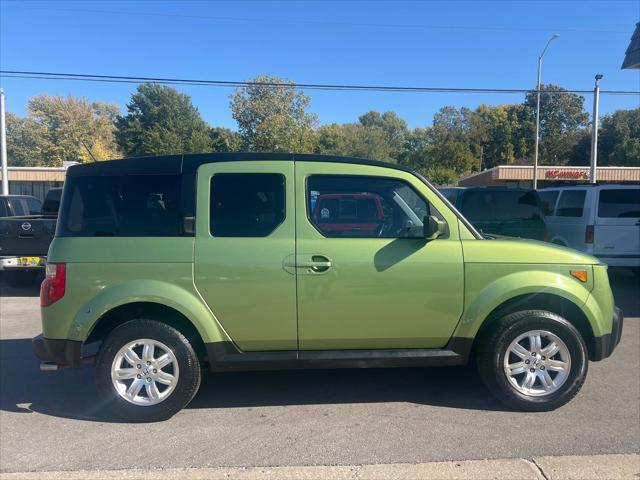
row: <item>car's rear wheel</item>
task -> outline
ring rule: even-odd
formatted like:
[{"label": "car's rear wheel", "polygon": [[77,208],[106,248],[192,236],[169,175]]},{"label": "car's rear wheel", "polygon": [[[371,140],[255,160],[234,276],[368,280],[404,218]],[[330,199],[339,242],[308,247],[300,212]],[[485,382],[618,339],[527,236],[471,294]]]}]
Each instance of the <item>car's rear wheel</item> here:
[{"label": "car's rear wheel", "polygon": [[201,378],[200,362],[192,346],[186,337],[176,329],[166,324],[152,320],[136,319],[125,323],[111,332],[103,343],[99,351],[94,372],[96,385],[101,398],[106,401],[107,407],[120,417],[129,421],[146,422],[165,420],[184,408],[192,399],[199,387]]},{"label": "car's rear wheel", "polygon": [[588,353],[583,339],[575,327],[563,317],[548,311],[523,311],[510,314],[499,320],[488,334],[479,339],[477,358],[480,373],[490,392],[502,402],[515,409],[531,411],[542,411],[555,409],[570,401],[580,390],[585,380],[588,367]]}]

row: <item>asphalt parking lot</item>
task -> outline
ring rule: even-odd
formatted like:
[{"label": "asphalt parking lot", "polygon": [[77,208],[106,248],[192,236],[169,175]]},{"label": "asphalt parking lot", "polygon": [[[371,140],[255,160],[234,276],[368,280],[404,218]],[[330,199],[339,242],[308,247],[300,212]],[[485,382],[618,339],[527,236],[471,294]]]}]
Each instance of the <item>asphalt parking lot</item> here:
[{"label": "asphalt parking lot", "polygon": [[202,388],[190,406],[169,421],[153,424],[124,424],[102,413],[93,385],[91,367],[41,374],[29,340],[40,331],[37,289],[12,289],[2,285],[0,292],[0,472],[101,469],[238,466],[345,465],[475,459],[640,452],[640,285],[626,269],[610,273],[617,304],[624,309],[626,317],[622,341],[611,359],[591,364],[586,386],[574,401],[554,412],[529,414],[506,411],[484,389],[472,368],[452,368],[231,373],[205,376]]}]

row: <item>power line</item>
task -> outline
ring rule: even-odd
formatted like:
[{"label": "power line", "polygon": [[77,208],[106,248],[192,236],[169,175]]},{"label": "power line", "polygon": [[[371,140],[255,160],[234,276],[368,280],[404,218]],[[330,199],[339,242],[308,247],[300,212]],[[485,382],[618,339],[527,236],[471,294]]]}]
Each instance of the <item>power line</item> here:
[{"label": "power line", "polygon": [[2,8],[17,9],[36,11],[54,11],[80,13],[87,13],[132,16],[145,16],[202,20],[241,22],[248,22],[268,24],[272,23],[347,27],[394,28],[404,28],[432,30],[496,31],[538,31],[542,32],[557,31],[580,33],[598,33],[631,35],[631,31],[604,29],[561,28],[520,26],[516,27],[506,26],[451,25],[425,24],[405,24],[371,23],[339,21],[330,21],[299,19],[236,17],[196,15],[174,13],[152,12],[120,11],[97,9],[80,9],[53,7],[35,7],[19,5],[3,5]]},{"label": "power line", "polygon": [[[535,89],[509,88],[510,89],[488,88],[429,87],[421,86],[358,85],[350,84],[287,83],[192,79],[153,77],[105,75],[48,72],[0,70],[0,77],[46,80],[62,80],[133,84],[148,83],[218,87],[245,87],[258,86],[272,88],[287,88],[293,86],[309,90],[342,91],[366,91],[420,93],[480,93],[503,94],[520,94],[535,91]],[[608,90],[601,90],[601,94],[616,95],[640,95],[640,91]],[[542,90],[547,94],[563,94],[567,93],[584,94],[591,94],[593,90],[572,90],[554,91]]]}]

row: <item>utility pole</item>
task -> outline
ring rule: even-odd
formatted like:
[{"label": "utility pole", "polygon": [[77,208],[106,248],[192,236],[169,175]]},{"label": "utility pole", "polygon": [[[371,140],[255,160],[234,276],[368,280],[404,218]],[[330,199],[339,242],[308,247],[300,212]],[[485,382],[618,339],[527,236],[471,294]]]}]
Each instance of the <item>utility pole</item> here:
[{"label": "utility pole", "polygon": [[6,135],[6,129],[5,106],[5,97],[4,90],[0,88],[0,159],[2,179],[2,195],[9,195],[8,180],[7,158]]},{"label": "utility pole", "polygon": [[603,77],[602,73],[595,76],[594,99],[591,146],[590,173],[590,182],[595,184],[597,181],[597,149],[599,121],[599,105],[600,87],[599,82]]},{"label": "utility pole", "polygon": [[555,39],[559,38],[560,34],[554,34],[549,39],[544,49],[538,58],[537,83],[537,91],[536,114],[535,150],[534,157],[533,180],[533,190],[537,189],[538,158],[539,148],[539,137],[540,117],[541,73],[542,61],[545,53],[550,43]]}]

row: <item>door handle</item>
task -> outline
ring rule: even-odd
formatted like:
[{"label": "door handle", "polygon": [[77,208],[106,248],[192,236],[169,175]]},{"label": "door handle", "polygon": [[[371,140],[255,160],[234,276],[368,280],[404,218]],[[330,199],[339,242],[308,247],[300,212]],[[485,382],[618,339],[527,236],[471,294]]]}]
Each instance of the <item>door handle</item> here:
[{"label": "door handle", "polygon": [[322,255],[299,255],[297,256],[291,255],[284,259],[283,265],[286,271],[293,273],[296,268],[301,268],[305,269],[310,273],[322,273],[327,271],[331,268],[332,264],[330,259]]},{"label": "door handle", "polygon": [[308,268],[314,272],[319,273],[325,272],[331,268],[332,264],[330,260],[326,257],[321,255],[313,255],[310,261],[308,260],[303,261],[298,264],[298,267],[304,268]]}]

